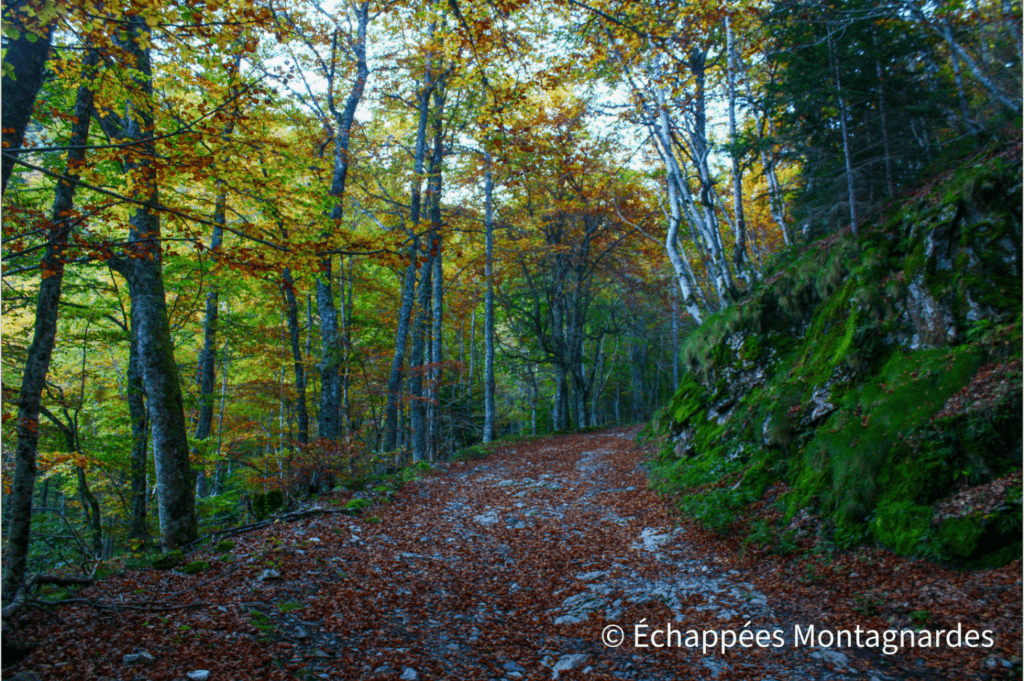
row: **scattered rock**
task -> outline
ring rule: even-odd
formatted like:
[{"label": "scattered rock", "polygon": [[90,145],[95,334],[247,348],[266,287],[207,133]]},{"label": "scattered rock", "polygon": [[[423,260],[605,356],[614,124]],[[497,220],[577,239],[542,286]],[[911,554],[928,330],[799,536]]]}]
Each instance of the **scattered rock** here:
[{"label": "scattered rock", "polygon": [[276,581],[282,579],[281,574],[275,570],[271,569],[266,569],[258,576],[258,581],[262,582],[267,581]]},{"label": "scattered rock", "polygon": [[191,681],[207,681],[210,677],[210,672],[207,670],[195,670],[187,674],[187,678]]},{"label": "scattered rock", "polygon": [[568,671],[585,665],[588,661],[590,656],[586,654],[571,654],[560,657],[552,668],[553,674],[553,678],[558,679],[561,672]]},{"label": "scattered rock", "polygon": [[136,665],[136,664],[149,666],[156,663],[156,657],[149,653],[144,651],[143,652],[128,654],[124,655],[122,660],[125,665]]},{"label": "scattered rock", "polygon": [[373,677],[384,677],[393,675],[397,673],[395,669],[387,665],[383,665],[373,670]]},{"label": "scattered rock", "polygon": [[403,681],[418,681],[419,677],[418,672],[414,669],[409,667],[405,667],[400,678]]},{"label": "scattered rock", "polygon": [[42,677],[35,672],[31,671],[23,671],[12,677],[11,681],[42,681]]},{"label": "scattered rock", "polygon": [[811,657],[822,661],[834,668],[841,671],[848,669],[848,659],[846,655],[837,651],[822,649],[811,653]]}]

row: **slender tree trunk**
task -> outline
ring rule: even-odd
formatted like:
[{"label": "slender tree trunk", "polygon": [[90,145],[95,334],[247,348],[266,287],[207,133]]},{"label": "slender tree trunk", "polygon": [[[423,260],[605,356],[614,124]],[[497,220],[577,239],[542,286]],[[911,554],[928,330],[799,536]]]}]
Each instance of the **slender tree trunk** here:
[{"label": "slender tree trunk", "polygon": [[485,152],[485,229],[486,235],[485,276],[487,283],[485,298],[485,318],[484,323],[485,337],[484,402],[485,413],[483,435],[483,442],[491,442],[495,436],[495,377],[494,372],[495,350],[495,335],[493,270],[494,242],[493,190],[492,161],[490,152]]},{"label": "slender tree trunk", "polygon": [[[209,435],[212,424],[214,394],[219,295],[219,288],[214,283],[206,295],[203,333],[204,341],[199,357],[196,382],[200,389],[199,416],[194,436],[195,441],[205,441]],[[214,225],[211,241],[211,251],[216,254],[222,246],[223,236],[223,226],[226,222],[226,189],[219,188],[213,219]],[[201,462],[197,472],[197,497],[207,497],[207,489],[205,467]],[[230,135],[233,125],[229,125],[226,134]]]},{"label": "slender tree trunk", "polygon": [[228,383],[228,367],[227,346],[225,345],[222,362],[222,381],[220,407],[218,421],[216,456],[218,460],[217,467],[217,476],[215,488],[215,494],[221,494],[226,484],[226,479],[230,478],[231,468],[231,464],[229,460],[226,465],[227,470],[226,475],[222,476],[223,463],[220,459],[222,448],[223,438],[224,416],[226,404],[226,398]]},{"label": "slender tree trunk", "polygon": [[473,382],[475,365],[476,349],[475,341],[477,324],[476,326],[477,311],[475,305],[471,315],[471,330],[469,348],[469,363],[467,383],[468,387],[467,393],[467,397],[471,398],[473,390]]},{"label": "slender tree trunk", "polygon": [[440,166],[438,172],[438,187],[434,212],[432,219],[437,237],[437,252],[434,260],[433,285],[432,337],[431,360],[432,365],[428,409],[428,422],[430,426],[430,442],[431,460],[436,459],[439,453],[441,429],[441,406],[440,402],[441,394],[443,350],[443,299],[444,291],[441,226],[440,193]]},{"label": "slender tree trunk", "polygon": [[[321,378],[321,394],[319,414],[319,437],[336,440],[341,432],[339,421],[342,402],[341,377],[340,373],[341,341],[339,334],[338,315],[334,300],[332,276],[333,256],[328,253],[320,259],[320,272],[316,286],[317,303],[320,315],[321,359],[319,367]],[[369,2],[356,5],[357,34],[352,48],[356,59],[356,74],[344,108],[340,111],[332,110],[335,117],[334,163],[330,195],[336,200],[329,216],[329,230],[322,235],[327,243],[332,243],[342,223],[347,176],[350,165],[349,153],[351,129],[355,120],[355,113],[363,95],[369,72],[366,57],[366,36],[369,20]]]},{"label": "slender tree trunk", "polygon": [[852,163],[852,153],[850,147],[847,119],[846,106],[841,83],[838,61],[834,53],[831,35],[829,32],[828,41],[829,53],[832,63],[835,80],[840,119],[846,175],[847,188],[851,229],[854,236],[859,234],[855,187]]},{"label": "slender tree trunk", "polygon": [[127,380],[127,398],[132,435],[131,470],[131,516],[128,534],[128,539],[141,541],[139,549],[149,544],[150,536],[147,513],[147,464],[148,442],[147,434],[148,426],[141,363],[138,350],[136,326],[131,325],[131,331]]},{"label": "slender tree trunk", "polygon": [[[403,287],[402,300],[397,327],[396,344],[388,385],[388,398],[385,414],[385,450],[390,451],[396,449],[398,429],[398,415],[403,374],[404,357],[407,341],[408,328],[415,294],[417,264],[420,240],[416,235],[419,230],[422,205],[421,189],[426,157],[426,139],[431,96],[434,85],[431,62],[427,62],[419,97],[418,123],[411,188],[410,220],[413,233],[413,242],[410,248],[410,264],[407,268]],[[434,27],[431,23],[428,36],[432,39]]]},{"label": "slender tree trunk", "polygon": [[672,308],[672,361],[673,383],[673,394],[678,390],[680,379],[679,344],[679,326],[678,303],[678,296],[673,289]]},{"label": "slender tree trunk", "polygon": [[393,451],[398,447],[399,415],[402,387],[404,360],[415,293],[419,238],[414,238],[410,247],[410,263],[406,268],[402,291],[402,299],[396,331],[396,345],[388,385],[388,394],[385,412],[385,426],[384,451]]},{"label": "slender tree trunk", "polygon": [[[417,311],[412,334],[412,343],[410,359],[410,408],[413,461],[418,462],[427,459],[427,445],[428,425],[426,421],[426,404],[423,387],[425,372],[426,339],[432,291],[433,256],[429,255],[430,248],[428,247],[428,260],[422,265],[417,300]],[[433,241],[431,233],[428,237],[428,243]]]},{"label": "slender tree trunk", "polygon": [[736,48],[730,19],[727,15],[725,20],[727,47],[728,116],[732,182],[734,234],[734,252],[733,259],[737,275],[752,278],[756,276],[754,268],[748,265],[747,242],[747,231],[744,212],[741,161],[738,143],[736,116]]},{"label": "slender tree trunk", "polygon": [[954,59],[959,58],[978,82],[988,93],[997,102],[1012,113],[1019,114],[1022,109],[1022,103],[1019,98],[1015,98],[1008,96],[985,74],[983,70],[963,47],[954,38],[948,18],[941,22],[939,29],[933,29],[944,38],[950,49]]},{"label": "slender tree trunk", "polygon": [[[49,368],[55,340],[64,267],[63,256],[74,221],[69,214],[73,207],[78,175],[76,171],[83,163],[93,109],[93,93],[86,83],[80,86],[76,96],[75,113],[65,174],[68,179],[57,184],[48,232],[48,243],[41,262],[42,278],[36,304],[33,338],[26,359],[18,401],[17,443],[15,450],[15,467],[11,491],[4,504],[9,516],[2,589],[4,603],[13,597],[24,583],[31,529],[32,501],[37,471],[38,427],[42,393]],[[86,71],[91,70],[98,61],[95,51],[88,51],[85,60]],[[12,91],[7,91],[4,77],[5,101],[12,97]],[[3,127],[8,128],[6,104]]]},{"label": "slender tree trunk", "polygon": [[[25,133],[33,111],[38,92],[43,82],[47,57],[56,20],[52,5],[34,0],[3,0],[4,48],[1,109],[3,154],[2,163],[2,185],[0,191],[5,192],[15,164],[13,160],[24,141]],[[46,21],[41,21],[44,15],[50,16]]]},{"label": "slender tree trunk", "polygon": [[876,59],[875,64],[878,81],[878,97],[881,127],[884,155],[884,163],[886,182],[887,194],[890,199],[894,198],[896,193],[895,188],[895,183],[892,165],[892,155],[887,116],[887,109],[885,99],[883,73],[880,62]]},{"label": "slender tree trunk", "polygon": [[286,267],[283,272],[284,283],[282,287],[285,300],[287,321],[290,337],[290,346],[292,357],[296,395],[297,433],[296,440],[301,444],[307,444],[309,440],[309,425],[306,401],[306,379],[304,361],[301,351],[297,301],[295,293],[295,284],[289,268]]},{"label": "slender tree trunk", "polygon": [[659,113],[657,132],[666,166],[667,176],[666,181],[670,214],[668,228],[665,241],[665,248],[676,276],[676,280],[682,296],[681,301],[684,307],[699,325],[702,321],[702,314],[695,295],[695,284],[689,265],[679,247],[679,231],[683,218],[681,206],[682,198],[679,194],[679,187],[682,183],[679,166],[675,161],[667,112],[663,104]]}]

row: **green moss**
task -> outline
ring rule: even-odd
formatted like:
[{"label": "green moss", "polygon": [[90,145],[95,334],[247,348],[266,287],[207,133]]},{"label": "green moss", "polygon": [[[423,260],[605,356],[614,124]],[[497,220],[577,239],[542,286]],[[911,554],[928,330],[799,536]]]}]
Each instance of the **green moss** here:
[{"label": "green moss", "polygon": [[232,550],[235,546],[235,542],[231,540],[220,540],[215,547],[216,551],[224,552]]},{"label": "green moss", "polygon": [[354,498],[345,504],[342,508],[359,511],[373,505],[373,502],[367,499],[361,498]]},{"label": "green moss", "polygon": [[765,490],[768,486],[776,478],[772,466],[772,461],[766,458],[757,462],[749,468],[745,472],[741,481],[741,487],[748,492],[750,496],[756,499],[760,499],[763,495]]},{"label": "green moss", "polygon": [[192,562],[179,568],[179,571],[185,574],[193,575],[205,570],[209,567],[209,562],[200,560]]},{"label": "green moss", "polygon": [[[728,528],[740,503],[759,497],[772,481],[782,476],[790,484],[784,503],[789,518],[806,507],[820,517],[840,548],[871,539],[902,552],[955,559],[964,565],[996,560],[1015,539],[1005,529],[1005,511],[977,525],[930,526],[931,506],[964,486],[987,482],[1020,465],[1020,377],[998,404],[932,421],[949,398],[968,383],[982,363],[1019,358],[1021,298],[1020,258],[1020,165],[994,159],[965,165],[898,207],[874,229],[866,225],[859,238],[835,238],[778,255],[764,280],[744,299],[710,317],[686,337],[679,351],[690,373],[647,434],[664,436],[686,430],[694,448],[680,461],[668,442],[650,468],[654,485],[677,498],[682,511],[719,530]],[[907,309],[908,284],[918,281],[948,314],[957,334],[952,347],[909,351],[902,348],[914,331]],[[825,388],[834,410],[823,418],[810,421],[816,392]],[[743,395],[736,383],[756,370],[759,383]],[[732,413],[722,419],[723,403]]]},{"label": "green moss", "polygon": [[943,522],[939,530],[937,539],[947,554],[960,558],[968,558],[974,553],[984,530],[981,524],[976,518],[968,517],[948,518]]},{"label": "green moss", "polygon": [[160,570],[168,570],[178,566],[184,559],[184,555],[182,551],[178,550],[174,550],[166,553],[157,558],[152,561],[153,568]]},{"label": "green moss", "polygon": [[926,537],[933,512],[930,507],[915,504],[911,501],[902,500],[886,501],[878,506],[874,519],[869,525],[869,529],[880,542],[898,553],[907,554],[917,553]]}]

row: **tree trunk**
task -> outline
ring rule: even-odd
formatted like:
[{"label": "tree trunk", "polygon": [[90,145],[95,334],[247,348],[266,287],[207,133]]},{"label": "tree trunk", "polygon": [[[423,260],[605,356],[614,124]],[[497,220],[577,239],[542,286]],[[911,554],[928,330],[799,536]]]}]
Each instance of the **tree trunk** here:
[{"label": "tree trunk", "polygon": [[[339,422],[342,398],[340,368],[341,347],[337,311],[334,303],[332,281],[332,255],[326,254],[320,259],[320,272],[316,286],[317,302],[320,315],[321,357],[319,368],[321,376],[321,394],[319,414],[319,437],[335,440],[340,434]],[[344,215],[344,199],[348,170],[350,165],[349,154],[351,129],[355,119],[355,113],[363,94],[369,71],[366,59],[366,35],[369,19],[369,2],[363,2],[356,6],[357,34],[353,47],[356,60],[356,75],[343,111],[334,111],[336,128],[334,144],[335,148],[333,173],[330,194],[336,201],[329,215],[330,229],[321,235],[328,244],[332,243]]]},{"label": "tree trunk", "polygon": [[[29,348],[21,383],[18,404],[17,442],[15,452],[15,467],[10,495],[4,505],[9,514],[7,541],[2,588],[4,602],[13,597],[24,583],[31,528],[32,501],[37,471],[38,425],[42,394],[54,347],[64,267],[63,256],[74,223],[69,214],[73,207],[78,175],[76,170],[82,166],[93,109],[93,93],[85,83],[79,87],[76,97],[75,113],[65,174],[68,179],[57,184],[48,232],[48,242],[41,264],[42,278],[36,304],[33,338]],[[92,69],[99,59],[94,51],[88,51],[85,60],[86,70]],[[13,98],[11,92],[5,89],[4,101]],[[8,128],[6,104],[3,127]]]},{"label": "tree trunk", "polygon": [[[157,173],[152,161],[156,156],[153,142],[148,140],[153,130],[153,115],[144,106],[133,108],[131,118],[126,121],[124,131],[127,137],[137,142],[140,154],[125,162],[126,173],[132,176],[140,198],[148,206],[138,208],[130,219],[128,256],[110,263],[128,279],[132,311],[132,323],[138,330],[138,341],[155,461],[162,547],[167,552],[198,538],[193,478],[191,470],[181,387],[171,338],[162,273],[161,230],[159,217],[149,206],[159,205]],[[153,95],[151,62],[148,48],[140,47],[140,38],[150,30],[141,17],[132,15],[127,21],[126,40],[122,46],[135,58],[136,82],[146,103],[151,105]]]},{"label": "tree trunk", "polygon": [[[444,293],[441,209],[440,203],[442,184],[441,153],[435,152],[438,157],[436,176],[436,189],[432,197],[431,218],[436,241],[436,253],[433,263],[432,330],[430,386],[428,408],[428,421],[430,428],[430,443],[431,459],[435,460],[440,452],[441,420],[441,395],[443,348],[443,325]],[[440,148],[443,153],[443,141],[439,135],[435,143],[435,149]]]},{"label": "tree trunk", "polygon": [[850,147],[847,123],[846,105],[843,94],[838,63],[833,51],[831,33],[829,33],[828,40],[829,56],[832,63],[835,80],[840,119],[846,175],[847,190],[851,228],[854,237],[859,234],[855,187],[852,164],[852,155]]},{"label": "tree trunk", "polygon": [[[416,270],[420,242],[418,235],[422,204],[421,192],[426,153],[426,138],[431,91],[434,85],[431,64],[428,60],[425,69],[423,82],[419,95],[419,112],[414,159],[413,179],[411,185],[410,221],[412,225],[413,242],[410,248],[410,264],[407,268],[403,285],[402,301],[397,328],[396,343],[388,385],[388,398],[385,414],[385,451],[393,451],[397,445],[398,416],[409,321],[415,296]],[[428,37],[432,38],[434,27],[431,23]]]},{"label": "tree trunk", "polygon": [[490,152],[485,152],[485,226],[486,236],[485,277],[487,281],[487,287],[485,295],[485,357],[484,400],[485,413],[483,435],[483,442],[491,442],[495,436],[495,378],[494,373],[495,343],[494,294],[493,282],[494,230],[492,161]]},{"label": "tree trunk", "polygon": [[[4,193],[15,164],[13,158],[22,146],[27,126],[31,118],[38,92],[43,82],[47,57],[56,20],[52,4],[31,0],[3,0],[4,50],[2,85],[3,96],[0,104],[2,123],[2,185],[0,191]],[[49,18],[42,24],[44,14]]]},{"label": "tree trunk", "polygon": [[[730,18],[726,16],[725,21],[727,48],[728,117],[729,125],[729,140],[731,148],[731,169],[733,196],[734,248],[733,260],[737,275],[754,279],[756,270],[748,264],[747,243],[747,231],[744,212],[741,161],[738,143],[736,120],[736,48]],[[748,281],[748,287],[753,282]]]},{"label": "tree trunk", "polygon": [[132,433],[131,472],[131,516],[127,538],[141,542],[139,549],[149,544],[150,537],[147,513],[147,477],[148,429],[143,380],[137,341],[137,328],[132,323],[131,331],[127,380],[127,399]]},{"label": "tree trunk", "polygon": [[[200,389],[199,408],[199,415],[194,436],[195,441],[207,440],[212,426],[214,393],[219,293],[217,285],[212,285],[206,296],[203,332],[204,342],[199,356],[196,381]],[[215,226],[212,233],[210,250],[214,253],[218,252],[222,244],[223,236],[223,226],[226,222],[226,189],[220,188],[218,192],[213,219]],[[202,497],[208,496],[204,463],[200,461],[197,471],[197,496]],[[229,124],[226,134],[230,134],[233,126]],[[203,457],[197,453],[196,460]]]},{"label": "tree trunk", "polygon": [[284,282],[282,288],[285,300],[287,322],[290,335],[290,346],[293,362],[296,395],[297,433],[296,440],[301,444],[307,444],[309,440],[309,425],[306,401],[306,382],[305,367],[300,345],[300,332],[298,320],[298,311],[294,280],[289,269],[285,267],[283,273]]},{"label": "tree trunk", "polygon": [[880,62],[876,59],[875,64],[878,81],[878,96],[880,116],[880,120],[884,154],[884,164],[887,190],[887,194],[890,199],[895,198],[895,183],[892,166],[892,156],[887,117],[887,110],[884,93],[884,82],[883,73]]},{"label": "tree trunk", "polygon": [[385,427],[384,450],[390,452],[398,448],[398,436],[399,410],[401,399],[404,361],[412,309],[415,295],[416,279],[416,266],[419,248],[419,238],[414,238],[410,247],[410,263],[406,268],[402,291],[402,299],[396,331],[396,347],[389,376],[387,402],[385,410]]}]

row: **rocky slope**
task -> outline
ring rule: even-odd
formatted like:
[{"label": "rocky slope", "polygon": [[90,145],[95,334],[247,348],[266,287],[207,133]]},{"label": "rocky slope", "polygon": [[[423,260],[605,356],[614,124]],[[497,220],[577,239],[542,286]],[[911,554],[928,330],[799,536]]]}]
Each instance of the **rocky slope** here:
[{"label": "rocky slope", "polygon": [[863,228],[859,239],[840,233],[783,255],[762,284],[743,300],[709,319],[688,337],[682,350],[689,373],[676,395],[648,432],[662,443],[652,471],[662,491],[677,496],[682,511],[721,531],[729,531],[739,512],[772,486],[775,513],[763,516],[749,528],[753,541],[788,546],[810,535],[822,546],[845,548],[867,542],[968,567],[1002,565],[1021,556],[1021,175],[1019,146],[1004,152],[979,156],[936,179]]}]

